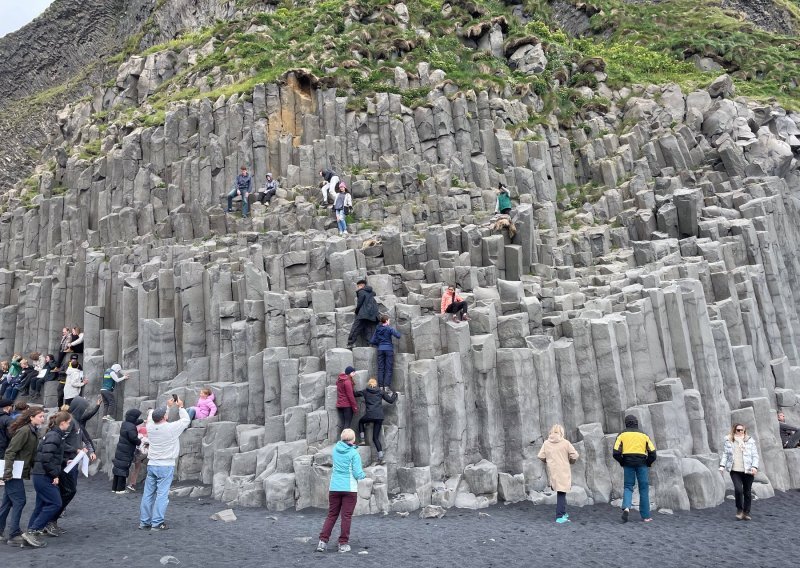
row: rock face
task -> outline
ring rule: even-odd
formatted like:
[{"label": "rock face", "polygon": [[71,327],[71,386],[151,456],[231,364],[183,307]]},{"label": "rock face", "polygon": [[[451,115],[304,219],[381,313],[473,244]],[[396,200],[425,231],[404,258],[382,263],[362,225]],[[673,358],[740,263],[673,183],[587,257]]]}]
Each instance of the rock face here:
[{"label": "rock face", "polygon": [[[611,109],[573,128],[528,125],[541,101],[488,91],[449,92],[444,73],[421,65],[416,76],[398,72],[398,89],[431,86],[427,107],[407,108],[400,94],[377,93],[364,111],[348,110],[348,99],[296,72],[241,95],[174,103],[160,126],[112,128],[102,135],[88,117],[118,100],[146,100],[174,61],[167,51],[124,62],[108,95],[64,109],[54,142],[99,142],[103,151],[98,159],[64,158],[38,177],[40,195],[24,204],[14,190],[1,198],[10,209],[0,217],[0,353],[54,350],[65,323],[85,327],[86,396],[98,394],[103,369],[119,361],[132,377],[120,387],[121,408],[148,409],[174,392],[192,406],[203,386],[213,389],[220,415],[193,423],[183,437],[176,475],[227,504],[275,509],[325,507],[337,426],[335,377],[348,365],[356,366],[358,389],[378,370],[372,347],[346,348],[353,317],[355,282],[365,277],[402,336],[396,344],[393,386],[400,396],[387,408],[383,431],[385,464],[376,465],[372,446],[359,447],[368,477],[359,483],[357,514],[406,512],[424,507],[483,508],[502,500],[552,502],[544,468],[535,456],[552,423],[563,423],[580,454],[569,499],[574,504],[609,502],[621,496],[621,472],[610,453],[626,414],[634,414],[660,450],[651,481],[655,507],[713,507],[724,500],[717,455],[733,420],[745,423],[757,439],[765,470],[756,479],[759,496],[797,487],[796,456],[781,448],[774,413],[779,406],[796,422],[800,387],[800,226],[799,117],[778,107],[762,108],[725,97],[725,89],[684,94],[676,85],[611,93]],[[282,185],[268,209],[254,203],[251,219],[223,213],[223,197],[242,163],[250,167],[258,184],[270,170]],[[338,236],[327,210],[318,207],[318,170],[334,167],[353,192],[355,220],[346,239]],[[494,186],[506,184],[516,204],[513,230],[493,228]],[[469,322],[438,314],[442,291],[456,282],[469,305]],[[563,193],[593,184],[599,195],[569,212],[571,230],[557,214]],[[118,434],[117,422],[91,425],[102,456],[108,456]]]}]

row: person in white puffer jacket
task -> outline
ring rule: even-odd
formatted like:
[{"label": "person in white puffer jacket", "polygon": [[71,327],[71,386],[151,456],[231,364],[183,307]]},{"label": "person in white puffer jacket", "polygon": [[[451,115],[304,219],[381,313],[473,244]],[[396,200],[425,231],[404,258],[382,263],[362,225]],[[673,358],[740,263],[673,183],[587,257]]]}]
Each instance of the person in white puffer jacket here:
[{"label": "person in white puffer jacket", "polygon": [[760,464],[757,445],[754,439],[747,434],[746,426],[738,423],[733,425],[732,429],[729,435],[725,437],[724,446],[720,462],[720,472],[729,471],[734,487],[735,499],[737,511],[736,518],[740,520],[751,520],[750,514],[752,497],[751,492],[752,485]]}]

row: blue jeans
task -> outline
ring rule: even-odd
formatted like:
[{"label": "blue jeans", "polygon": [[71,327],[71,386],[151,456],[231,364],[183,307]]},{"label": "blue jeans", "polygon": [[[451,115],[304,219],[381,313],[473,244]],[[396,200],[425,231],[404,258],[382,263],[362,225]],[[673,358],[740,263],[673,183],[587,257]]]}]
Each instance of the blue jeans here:
[{"label": "blue jeans", "polygon": [[156,526],[164,522],[167,507],[169,502],[168,495],[174,474],[175,466],[158,466],[148,465],[146,480],[140,510],[140,524],[148,526]]},{"label": "blue jeans", "polygon": [[391,387],[393,376],[393,368],[394,352],[390,350],[378,350],[377,355],[377,378],[379,387]]},{"label": "blue jeans", "polygon": [[196,414],[196,409],[195,407],[191,407],[187,409],[187,413],[192,421],[193,419],[194,421]]},{"label": "blue jeans", "polygon": [[[242,213],[243,217],[249,216],[249,204],[248,199],[249,193],[246,191],[242,191]],[[227,207],[228,211],[232,211],[232,202],[235,197],[239,191],[238,188],[234,188],[227,194]]]},{"label": "blue jeans", "polygon": [[344,210],[338,209],[340,210],[335,210],[336,219],[338,228],[340,233],[346,233],[347,227]]},{"label": "blue jeans", "polygon": [[19,386],[10,386],[7,391],[7,398],[10,400],[14,401],[16,398],[19,392]]},{"label": "blue jeans", "polygon": [[5,531],[6,521],[11,512],[10,524],[9,539],[13,538],[21,534],[20,523],[21,515],[26,503],[26,497],[24,483],[22,479],[13,479],[5,481],[5,490],[4,495],[0,509],[0,539]]},{"label": "blue jeans", "polygon": [[47,524],[55,519],[61,508],[62,501],[58,486],[52,484],[52,479],[46,475],[36,474],[32,476],[36,497],[35,507],[28,523],[28,530],[42,530]]},{"label": "blue jeans", "polygon": [[650,518],[649,487],[649,468],[646,466],[639,466],[635,467],[629,466],[623,466],[624,472],[624,490],[622,508],[627,510],[631,507],[634,485],[638,483],[640,502],[639,509],[642,519]]}]

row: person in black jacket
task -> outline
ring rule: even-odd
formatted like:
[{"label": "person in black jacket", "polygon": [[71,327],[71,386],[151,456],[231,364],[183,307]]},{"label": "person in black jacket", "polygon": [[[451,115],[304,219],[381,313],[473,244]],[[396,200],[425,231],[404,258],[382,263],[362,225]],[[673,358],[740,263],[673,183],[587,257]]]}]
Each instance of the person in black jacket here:
[{"label": "person in black jacket", "polygon": [[86,451],[91,461],[97,459],[91,439],[86,430],[86,423],[98,412],[102,400],[98,397],[97,406],[87,413],[89,403],[85,398],[78,396],[70,402],[69,411],[73,419],[65,432],[64,447],[64,462],[59,476],[60,480],[58,487],[61,497],[61,508],[47,528],[59,533],[65,532],[57,524],[58,519],[72,500],[77,492],[78,468],[74,468],[68,473],[63,471],[63,467],[71,460],[76,457],[79,451]]},{"label": "person in black jacket", "polygon": [[356,397],[363,397],[365,401],[365,413],[360,419],[358,425],[360,440],[360,445],[366,445],[365,436],[365,428],[367,423],[372,423],[372,437],[373,443],[378,453],[378,463],[382,465],[384,456],[381,441],[381,429],[384,418],[383,401],[392,404],[396,401],[398,396],[396,392],[390,395],[378,388],[378,384],[376,378],[370,378],[367,383],[367,388],[362,391],[357,391],[354,393]]},{"label": "person in black jacket", "polygon": [[2,459],[9,443],[11,437],[8,429],[14,420],[10,415],[13,408],[13,401],[8,399],[0,399],[0,459]]},{"label": "person in black jacket", "polygon": [[357,281],[357,302],[355,312],[355,316],[348,339],[347,349],[352,349],[359,337],[363,336],[368,341],[372,334],[373,329],[378,317],[378,308],[373,290],[364,279]]},{"label": "person in black jacket", "polygon": [[45,383],[56,378],[54,371],[56,368],[56,363],[53,355],[51,354],[46,355],[42,369],[45,373],[38,373],[43,376],[36,376],[31,382],[30,387],[31,400],[35,400],[40,398],[42,393],[43,387]]},{"label": "person in black jacket", "polygon": [[137,425],[142,424],[141,411],[137,409],[130,409],[125,413],[125,418],[120,428],[119,439],[116,449],[113,461],[113,478],[112,491],[118,494],[126,494],[126,481],[130,467],[134,457],[135,451],[141,442],[137,430]]},{"label": "person in black jacket", "polygon": [[37,548],[43,547],[47,544],[40,538],[44,533],[45,528],[56,516],[61,508],[61,496],[58,490],[59,480],[64,453],[64,442],[65,434],[72,421],[72,417],[68,412],[60,411],[49,420],[51,428],[44,437],[38,448],[35,462],[31,472],[36,493],[36,505],[29,521],[28,530],[21,536],[26,543]]}]

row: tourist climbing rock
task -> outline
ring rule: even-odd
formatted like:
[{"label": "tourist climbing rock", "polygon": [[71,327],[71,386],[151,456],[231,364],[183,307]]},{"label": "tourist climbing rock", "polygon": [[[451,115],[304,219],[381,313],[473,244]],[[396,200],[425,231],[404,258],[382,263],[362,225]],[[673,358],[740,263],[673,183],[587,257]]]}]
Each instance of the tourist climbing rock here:
[{"label": "tourist climbing rock", "polygon": [[116,400],[115,389],[118,383],[129,378],[128,374],[121,374],[121,367],[117,362],[104,372],[100,394],[103,400],[104,405],[103,416],[103,420],[114,421],[116,416]]},{"label": "tourist climbing rock", "polygon": [[369,378],[366,389],[355,392],[355,396],[364,398],[365,404],[365,411],[363,415],[359,420],[358,425],[359,436],[361,445],[366,445],[366,434],[365,430],[367,424],[372,424],[372,436],[373,444],[377,452],[378,464],[383,464],[384,458],[383,447],[381,441],[381,431],[384,418],[383,401],[392,404],[397,400],[398,396],[397,392],[389,394],[384,389],[379,389],[378,382],[375,378]]},{"label": "tourist climbing rock", "polygon": [[382,314],[379,318],[379,324],[376,328],[370,342],[373,346],[377,347],[377,383],[381,390],[385,389],[391,389],[393,376],[394,354],[394,349],[392,341],[393,337],[400,338],[401,334],[397,330],[390,326],[390,320],[388,315]]},{"label": "tourist climbing rock", "polygon": [[367,284],[366,280],[361,279],[357,283],[355,317],[348,338],[347,348],[352,349],[355,345],[357,340],[362,337],[366,340],[371,337],[375,323],[378,317],[378,307],[372,287]]},{"label": "tourist climbing rock", "polygon": [[339,179],[338,175],[331,170],[326,169],[320,171],[319,174],[323,179],[323,183],[321,187],[322,197],[322,206],[328,207],[329,199],[334,199],[337,192],[338,192],[340,179]]},{"label": "tourist climbing rock", "polygon": [[509,191],[503,184],[499,184],[497,190],[497,197],[496,201],[495,212],[505,215],[510,215],[512,208],[512,203]]},{"label": "tourist climbing rock", "polygon": [[346,218],[352,206],[352,197],[348,192],[347,187],[344,183],[340,183],[338,191],[334,203],[333,208],[340,236],[348,236]]},{"label": "tourist climbing rock", "polygon": [[359,410],[354,395],[354,382],[355,370],[352,366],[348,366],[343,373],[339,374],[336,382],[337,392],[337,401],[336,406],[339,419],[338,431],[341,432],[350,427],[354,414]]}]

